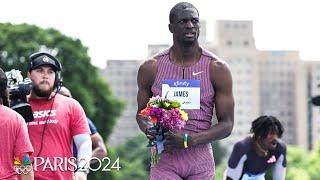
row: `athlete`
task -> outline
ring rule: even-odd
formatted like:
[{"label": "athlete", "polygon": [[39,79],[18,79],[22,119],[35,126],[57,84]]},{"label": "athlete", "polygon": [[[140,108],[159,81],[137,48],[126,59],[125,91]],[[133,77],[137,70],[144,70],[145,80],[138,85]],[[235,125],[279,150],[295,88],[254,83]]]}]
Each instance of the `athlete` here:
[{"label": "athlete", "polygon": [[231,155],[229,159],[226,173],[227,179],[237,180],[241,179],[242,180],[252,179],[253,180],[263,180],[265,175],[266,171],[273,167],[273,180],[284,180],[286,171],[286,146],[283,142],[279,140],[282,136],[284,130],[283,127],[278,119],[272,116],[261,116],[252,122],[252,126],[250,131],[254,135],[249,136],[235,144]]},{"label": "athlete", "polygon": [[[165,137],[164,151],[161,155],[160,160],[157,164],[151,167],[150,179],[155,180],[178,180],[182,179],[193,180],[213,180],[215,173],[215,167],[212,148],[209,142],[225,138],[230,135],[233,127],[234,117],[234,101],[232,91],[232,78],[228,65],[213,54],[200,47],[198,41],[200,24],[199,23],[199,13],[195,6],[186,2],[182,2],[175,5],[171,10],[169,16],[170,23],[169,30],[173,35],[173,46],[157,55],[140,66],[137,79],[138,85],[138,92],[137,99],[138,103],[137,122],[142,132],[145,132],[148,138],[154,138],[154,134],[149,130],[148,119],[141,117],[139,113],[147,104],[150,97],[158,95],[170,99],[179,101],[182,105],[181,108],[188,113],[189,119],[184,129],[177,131],[167,133]],[[218,123],[212,126],[211,121],[215,106],[218,119]]]}]

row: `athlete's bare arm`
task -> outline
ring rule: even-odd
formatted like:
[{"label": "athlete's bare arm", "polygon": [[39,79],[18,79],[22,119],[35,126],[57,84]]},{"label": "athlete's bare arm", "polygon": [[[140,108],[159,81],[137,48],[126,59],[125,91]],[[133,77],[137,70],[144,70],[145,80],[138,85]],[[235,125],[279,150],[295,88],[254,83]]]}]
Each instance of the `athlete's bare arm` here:
[{"label": "athlete's bare arm", "polygon": [[136,116],[136,119],[140,129],[142,132],[146,132],[146,130],[148,126],[146,119],[140,116],[139,114],[141,110],[145,108],[149,100],[152,96],[151,88],[153,83],[156,76],[157,70],[156,60],[154,59],[150,59],[152,60],[148,60],[141,65],[139,69],[137,79],[138,87],[138,91],[137,98],[138,108]]},{"label": "athlete's bare arm", "polygon": [[190,144],[199,144],[208,143],[212,141],[222,139],[230,135],[232,131],[234,122],[234,99],[232,89],[232,78],[230,70],[226,63],[219,60],[214,60],[210,65],[210,75],[211,81],[215,91],[215,104],[216,112],[218,123],[206,131],[200,132],[202,133],[197,133],[191,136]]}]

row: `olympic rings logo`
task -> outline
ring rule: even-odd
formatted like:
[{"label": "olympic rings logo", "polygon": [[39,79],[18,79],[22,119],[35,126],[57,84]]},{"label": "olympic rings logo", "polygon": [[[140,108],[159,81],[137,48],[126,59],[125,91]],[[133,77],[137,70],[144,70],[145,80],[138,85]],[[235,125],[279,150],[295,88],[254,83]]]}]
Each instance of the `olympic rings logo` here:
[{"label": "olympic rings logo", "polygon": [[32,171],[32,166],[30,165],[21,165],[19,166],[15,166],[15,169],[16,173],[20,175],[20,174],[24,174],[25,175]]}]

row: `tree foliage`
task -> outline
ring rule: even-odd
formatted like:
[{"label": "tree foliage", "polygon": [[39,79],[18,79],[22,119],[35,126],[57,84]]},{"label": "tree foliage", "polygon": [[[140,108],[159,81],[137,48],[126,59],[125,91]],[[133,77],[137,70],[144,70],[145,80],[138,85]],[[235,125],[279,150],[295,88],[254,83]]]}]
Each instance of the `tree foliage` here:
[{"label": "tree foliage", "polygon": [[84,108],[88,117],[92,118],[104,138],[107,138],[110,134],[115,123],[115,118],[120,115],[123,104],[113,96],[111,90],[99,74],[99,70],[91,64],[90,59],[87,52],[87,48],[83,46],[80,40],[68,37],[56,30],[51,28],[47,29],[43,29],[33,25],[23,24],[15,25],[8,23],[0,23],[0,67],[7,71],[11,69],[19,69],[25,77],[27,73],[27,63],[29,55],[42,49],[50,50],[52,52],[57,52],[56,56],[60,61],[62,65],[62,73],[64,85],[70,89],[74,98],[78,100]]},{"label": "tree foliage", "polygon": [[117,172],[116,174],[117,180],[128,180],[126,179],[135,180],[140,180],[149,179],[149,175],[148,174],[150,167],[150,158],[149,149],[145,146],[147,146],[148,142],[147,138],[143,135],[139,135],[128,139],[126,143],[116,148],[117,150],[118,155],[121,159],[120,164],[122,168],[121,171]]}]

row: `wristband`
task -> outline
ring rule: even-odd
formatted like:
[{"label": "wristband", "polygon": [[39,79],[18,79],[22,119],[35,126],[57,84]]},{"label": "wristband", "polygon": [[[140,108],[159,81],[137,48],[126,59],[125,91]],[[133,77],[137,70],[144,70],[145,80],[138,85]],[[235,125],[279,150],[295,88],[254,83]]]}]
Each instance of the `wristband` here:
[{"label": "wristband", "polygon": [[184,148],[188,148],[188,134],[186,132],[184,135]]}]

